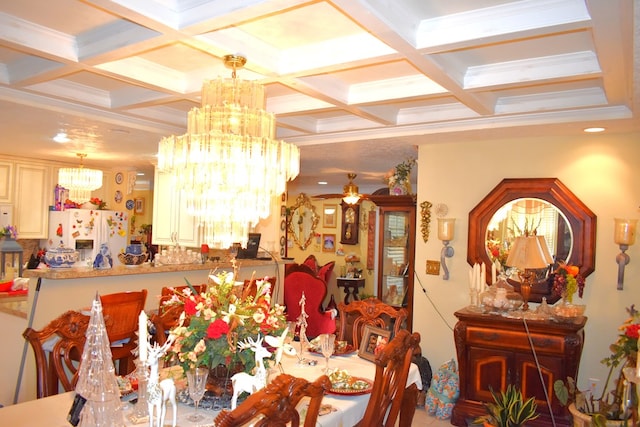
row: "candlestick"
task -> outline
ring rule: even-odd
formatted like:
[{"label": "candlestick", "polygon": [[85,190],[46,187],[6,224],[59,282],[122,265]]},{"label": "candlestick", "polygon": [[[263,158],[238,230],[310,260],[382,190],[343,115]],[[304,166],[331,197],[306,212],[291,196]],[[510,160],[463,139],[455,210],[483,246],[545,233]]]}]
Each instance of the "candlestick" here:
[{"label": "candlestick", "polygon": [[144,362],[148,361],[147,360],[147,346],[148,340],[147,317],[146,313],[143,309],[139,316],[139,334],[138,339],[139,359]]}]

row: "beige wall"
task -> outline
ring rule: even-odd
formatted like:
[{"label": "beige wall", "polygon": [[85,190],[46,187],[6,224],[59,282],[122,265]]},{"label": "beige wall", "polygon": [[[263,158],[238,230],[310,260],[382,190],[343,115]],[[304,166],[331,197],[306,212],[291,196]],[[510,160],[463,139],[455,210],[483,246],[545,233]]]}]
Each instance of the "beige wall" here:
[{"label": "beige wall", "polygon": [[[613,217],[640,218],[640,135],[600,135],[577,138],[555,137],[493,141],[477,141],[451,144],[425,143],[419,147],[418,174],[418,205],[426,200],[434,204],[443,203],[449,207],[449,216],[456,218],[455,237],[451,244],[455,250],[454,257],[446,260],[450,270],[450,280],[444,281],[441,276],[425,275],[425,260],[439,258],[442,243],[437,240],[435,225],[431,225],[431,237],[425,245],[421,237],[419,215],[416,240],[416,272],[418,276],[414,295],[414,330],[421,334],[423,352],[434,367],[456,356],[452,329],[457,321],[453,312],[469,304],[467,250],[468,214],[484,196],[504,178],[557,177],[597,215],[596,270],[587,278],[584,298],[578,301],[587,305],[586,339],[579,376],[579,385],[586,388],[588,378],[600,378],[600,388],[606,377],[606,368],[598,362],[608,355],[608,345],[615,340],[618,327],[626,317],[625,307],[633,303],[640,304],[640,241],[627,251],[632,261],[626,266],[624,291],[616,291],[617,267],[615,258],[620,249],[613,243]],[[426,290],[426,296],[420,288],[420,282]]]}]

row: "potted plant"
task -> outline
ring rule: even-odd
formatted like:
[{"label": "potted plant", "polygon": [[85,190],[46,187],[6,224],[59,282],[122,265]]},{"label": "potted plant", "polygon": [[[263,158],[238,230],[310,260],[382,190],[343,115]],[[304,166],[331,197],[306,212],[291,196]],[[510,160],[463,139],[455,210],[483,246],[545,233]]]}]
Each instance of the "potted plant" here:
[{"label": "potted plant", "polygon": [[474,420],[474,424],[482,424],[486,427],[488,426],[505,427],[515,427],[524,425],[528,421],[536,419],[539,415],[537,412],[537,405],[533,396],[524,401],[521,391],[509,383],[505,392],[496,393],[490,388],[494,403],[484,403],[487,414],[479,417]]},{"label": "potted plant", "polygon": [[[633,305],[626,309],[629,316],[618,329],[620,333],[616,341],[609,346],[611,354],[600,362],[610,368],[600,396],[595,398],[591,393],[579,390],[575,380],[570,377],[565,380],[557,380],[554,384],[554,391],[561,404],[567,406],[573,417],[575,427],[592,425],[601,426],[611,426],[617,424],[627,424],[637,404],[637,393],[634,387],[625,387],[624,368],[636,368],[638,353],[638,339],[640,328],[640,313]],[[612,388],[608,389],[611,382]],[[629,398],[633,403],[629,404]],[[637,420],[633,423],[637,425]]]}]

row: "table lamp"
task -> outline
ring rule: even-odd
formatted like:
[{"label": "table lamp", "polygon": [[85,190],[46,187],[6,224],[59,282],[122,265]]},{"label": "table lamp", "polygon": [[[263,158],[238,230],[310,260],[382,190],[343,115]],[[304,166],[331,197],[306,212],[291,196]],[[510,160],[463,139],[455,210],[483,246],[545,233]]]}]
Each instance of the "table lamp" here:
[{"label": "table lamp", "polygon": [[526,234],[516,238],[510,250],[506,265],[511,267],[515,267],[521,280],[521,294],[524,300],[523,311],[527,311],[529,307],[528,302],[531,293],[532,279],[535,275],[533,270],[547,267],[554,262],[543,236],[530,235]]}]

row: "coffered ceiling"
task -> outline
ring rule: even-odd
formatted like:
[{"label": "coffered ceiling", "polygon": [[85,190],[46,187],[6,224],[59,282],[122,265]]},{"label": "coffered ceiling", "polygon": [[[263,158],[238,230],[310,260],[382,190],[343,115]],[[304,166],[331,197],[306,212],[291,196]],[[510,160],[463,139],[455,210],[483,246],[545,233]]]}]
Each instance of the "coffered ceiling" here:
[{"label": "coffered ceiling", "polygon": [[[0,2],[0,120],[2,153],[76,163],[76,151],[88,153],[85,165],[134,168],[151,172],[160,136],[185,133],[187,111],[198,105],[202,80],[231,75],[221,60],[225,54],[240,53],[248,58],[246,67],[238,72],[240,78],[260,81],[267,88],[267,109],[277,115],[277,137],[302,147],[302,174],[294,183],[296,190],[314,193],[338,191],[347,181],[346,172],[355,172],[362,192],[382,187],[382,176],[389,168],[416,153],[416,146],[425,141],[449,142],[529,135],[577,135],[588,125],[606,126],[609,132],[639,131],[639,0],[233,0],[22,0]],[[64,129],[72,139],[66,144],[54,143],[51,137]],[[330,182],[326,189],[314,185],[320,179]]]}]

